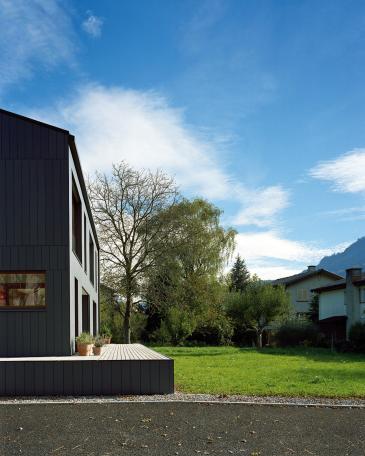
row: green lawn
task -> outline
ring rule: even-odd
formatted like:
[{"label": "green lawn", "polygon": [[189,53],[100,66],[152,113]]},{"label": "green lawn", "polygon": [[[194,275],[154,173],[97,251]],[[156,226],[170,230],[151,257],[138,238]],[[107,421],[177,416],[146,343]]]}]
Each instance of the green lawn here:
[{"label": "green lawn", "polygon": [[337,354],[325,349],[303,348],[284,349],[266,348],[261,351],[249,348],[223,347],[153,347],[158,351],[175,359],[175,380],[176,390],[193,393],[235,394],[252,395],[314,396],[333,397],[365,397],[365,355],[349,354]]}]

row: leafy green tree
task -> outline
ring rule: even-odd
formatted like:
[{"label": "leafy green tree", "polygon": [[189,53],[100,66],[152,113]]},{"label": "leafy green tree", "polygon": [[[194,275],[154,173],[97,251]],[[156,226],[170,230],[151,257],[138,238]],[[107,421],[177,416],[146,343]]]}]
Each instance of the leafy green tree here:
[{"label": "leafy green tree", "polygon": [[230,273],[230,291],[243,292],[247,285],[250,279],[250,275],[248,271],[244,260],[238,254],[237,256]]},{"label": "leafy green tree", "polygon": [[167,312],[164,319],[162,320],[160,328],[157,329],[153,336],[156,340],[167,344],[180,345],[192,334],[197,324],[195,316],[187,309],[173,306],[167,310]]},{"label": "leafy green tree", "polygon": [[[174,306],[173,316],[181,312],[183,321],[186,314],[198,325],[210,308],[217,306],[220,296],[220,289],[224,286],[219,280],[219,276],[223,274],[224,266],[228,260],[234,247],[235,230],[229,229],[224,229],[220,224],[221,211],[209,202],[201,199],[195,199],[191,201],[185,199],[168,210],[167,218],[173,218],[177,228],[173,236],[166,240],[166,245],[170,246],[163,257],[156,263],[156,267],[151,270],[145,283],[146,300],[148,304],[149,321],[147,327],[150,332],[155,331],[162,325],[164,330],[172,329],[171,325],[162,324],[163,321],[171,320],[170,309]],[[175,331],[173,337],[175,336],[180,333]],[[184,335],[185,339],[191,335]]]},{"label": "leafy green tree", "polygon": [[270,323],[286,319],[290,315],[291,307],[289,297],[283,286],[274,287],[258,279],[254,279],[249,282],[243,293],[231,293],[230,300],[228,304],[228,314],[239,324],[250,330],[255,331],[257,342],[257,347],[262,348],[262,337],[265,330]]}]

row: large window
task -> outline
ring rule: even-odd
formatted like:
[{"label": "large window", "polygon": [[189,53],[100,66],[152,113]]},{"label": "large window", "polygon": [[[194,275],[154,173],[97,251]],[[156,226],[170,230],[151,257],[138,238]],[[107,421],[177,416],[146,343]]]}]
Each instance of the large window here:
[{"label": "large window", "polygon": [[96,251],[95,253],[95,288],[97,292],[98,289],[98,256]]},{"label": "large window", "polygon": [[45,272],[0,272],[0,308],[45,308]]},{"label": "large window", "polygon": [[72,178],[72,248],[74,252],[78,258],[81,263],[82,261],[82,213],[81,200],[79,196],[74,178]]},{"label": "large window", "polygon": [[79,334],[78,325],[78,281],[75,277],[74,284],[74,293],[75,317],[75,336],[76,338]]},{"label": "large window", "polygon": [[87,235],[86,220],[86,216],[84,213],[84,268],[86,274],[87,272]]},{"label": "large window", "polygon": [[97,334],[97,306],[95,301],[93,301],[93,333],[95,337]]},{"label": "large window", "polygon": [[85,332],[90,332],[90,300],[89,296],[85,290],[83,288],[82,293],[82,331]]},{"label": "large window", "polygon": [[93,285],[94,283],[94,244],[90,233],[89,235],[89,270],[90,280]]}]

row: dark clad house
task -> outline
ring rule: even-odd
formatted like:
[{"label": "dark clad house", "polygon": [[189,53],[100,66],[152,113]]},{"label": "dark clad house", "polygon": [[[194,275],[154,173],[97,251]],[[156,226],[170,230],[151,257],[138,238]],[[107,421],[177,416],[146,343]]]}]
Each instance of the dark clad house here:
[{"label": "dark clad house", "polygon": [[26,356],[71,355],[74,351],[74,338],[84,329],[96,333],[98,328],[98,248],[98,243],[74,138],[68,131],[0,110],[0,313],[0,356]]},{"label": "dark clad house", "polygon": [[103,355],[90,357],[75,356],[75,337],[82,332],[99,333],[99,246],[74,137],[68,131],[0,109],[0,395],[47,394],[71,394],[164,393],[173,391],[173,361],[138,344],[132,346],[112,345],[106,347]]}]

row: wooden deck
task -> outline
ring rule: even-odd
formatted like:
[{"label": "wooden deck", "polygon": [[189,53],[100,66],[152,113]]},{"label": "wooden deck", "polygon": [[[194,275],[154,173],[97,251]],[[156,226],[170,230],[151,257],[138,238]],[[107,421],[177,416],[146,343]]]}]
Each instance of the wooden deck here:
[{"label": "wooden deck", "polygon": [[174,365],[172,360],[163,355],[140,344],[112,344],[104,346],[100,356],[78,356],[32,357],[0,358],[0,396],[49,395],[104,395],[127,394],[159,394],[172,393],[174,389]]},{"label": "wooden deck", "polygon": [[101,361],[108,360],[158,360],[163,359],[165,360],[170,359],[165,356],[140,344],[111,344],[103,347],[103,351],[100,357],[98,357]]}]

